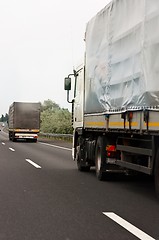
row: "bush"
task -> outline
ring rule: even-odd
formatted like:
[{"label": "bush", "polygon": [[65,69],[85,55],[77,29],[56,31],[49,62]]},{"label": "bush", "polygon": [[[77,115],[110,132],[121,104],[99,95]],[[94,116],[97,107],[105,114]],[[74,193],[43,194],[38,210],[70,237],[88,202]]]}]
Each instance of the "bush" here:
[{"label": "bush", "polygon": [[71,121],[72,117],[70,112],[66,109],[60,108],[59,105],[54,102],[50,100],[48,100],[41,104],[41,132],[48,133],[72,134],[72,125]]}]

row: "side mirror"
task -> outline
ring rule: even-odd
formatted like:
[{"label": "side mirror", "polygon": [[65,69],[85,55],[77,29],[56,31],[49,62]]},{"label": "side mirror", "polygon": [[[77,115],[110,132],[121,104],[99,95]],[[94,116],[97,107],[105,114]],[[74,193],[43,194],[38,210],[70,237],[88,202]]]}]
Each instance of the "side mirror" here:
[{"label": "side mirror", "polygon": [[71,90],[71,78],[67,77],[64,79],[64,89],[68,91]]}]

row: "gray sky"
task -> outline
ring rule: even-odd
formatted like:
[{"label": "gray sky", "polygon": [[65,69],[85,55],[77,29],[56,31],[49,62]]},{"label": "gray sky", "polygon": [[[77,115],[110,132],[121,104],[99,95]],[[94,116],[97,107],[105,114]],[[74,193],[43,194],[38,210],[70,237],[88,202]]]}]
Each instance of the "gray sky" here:
[{"label": "gray sky", "polygon": [[74,66],[82,60],[84,51],[84,36],[86,24],[91,18],[107,4],[110,0],[62,0],[7,0],[8,1],[0,0],[0,81],[1,85],[0,98],[0,115],[6,113],[11,103],[15,101],[27,101],[35,102],[50,99],[54,101],[62,107],[69,108],[70,106],[66,100],[66,93],[63,89],[64,82],[63,78],[72,72]]}]

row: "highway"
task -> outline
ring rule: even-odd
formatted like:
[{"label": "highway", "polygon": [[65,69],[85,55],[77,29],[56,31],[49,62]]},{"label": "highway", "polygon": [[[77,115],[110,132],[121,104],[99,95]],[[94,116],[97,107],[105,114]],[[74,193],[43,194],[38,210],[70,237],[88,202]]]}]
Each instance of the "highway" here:
[{"label": "highway", "polygon": [[153,179],[146,176],[134,176],[112,175],[106,180],[101,182],[96,179],[94,168],[88,173],[77,171],[76,164],[71,157],[71,144],[54,141],[47,143],[41,140],[36,143],[18,142],[10,142],[8,139],[8,134],[1,131],[0,134],[0,240],[108,240],[132,240],[139,239],[148,240],[159,239],[159,202],[156,198],[155,193]]}]

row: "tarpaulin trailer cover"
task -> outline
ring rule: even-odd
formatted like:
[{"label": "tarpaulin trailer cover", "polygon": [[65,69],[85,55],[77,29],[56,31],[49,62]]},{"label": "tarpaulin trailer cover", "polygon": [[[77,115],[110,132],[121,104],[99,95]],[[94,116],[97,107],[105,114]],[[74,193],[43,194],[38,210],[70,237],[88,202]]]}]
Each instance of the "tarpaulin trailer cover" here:
[{"label": "tarpaulin trailer cover", "polygon": [[19,102],[15,102],[10,106],[9,111],[9,128],[12,129],[37,129],[37,131],[40,127],[40,103],[33,103]]},{"label": "tarpaulin trailer cover", "polygon": [[155,109],[159,109],[159,26],[159,0],[114,0],[109,4],[88,22],[86,30],[86,68],[85,91],[85,113],[97,113],[118,111],[137,110],[146,108]]}]

